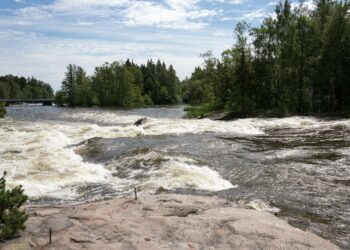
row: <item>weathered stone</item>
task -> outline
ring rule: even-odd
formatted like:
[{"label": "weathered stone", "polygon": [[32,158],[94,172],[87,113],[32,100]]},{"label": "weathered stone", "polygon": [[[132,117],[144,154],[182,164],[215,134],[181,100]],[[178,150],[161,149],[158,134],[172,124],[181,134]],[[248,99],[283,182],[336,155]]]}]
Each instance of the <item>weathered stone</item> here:
[{"label": "weathered stone", "polygon": [[[28,222],[27,230],[22,237],[0,245],[0,249],[39,249],[63,249],[139,249],[145,250],[168,249],[231,249],[309,249],[326,250],[339,249],[335,245],[311,233],[294,228],[286,222],[269,213],[244,208],[240,205],[215,197],[190,196],[170,194],[148,195],[142,196],[135,202],[132,197],[128,199],[116,199],[109,202],[100,202],[78,205],[73,210],[72,207],[53,208],[51,213],[49,208],[33,208],[39,216],[31,216]],[[53,227],[52,245],[48,245],[48,227]]]}]

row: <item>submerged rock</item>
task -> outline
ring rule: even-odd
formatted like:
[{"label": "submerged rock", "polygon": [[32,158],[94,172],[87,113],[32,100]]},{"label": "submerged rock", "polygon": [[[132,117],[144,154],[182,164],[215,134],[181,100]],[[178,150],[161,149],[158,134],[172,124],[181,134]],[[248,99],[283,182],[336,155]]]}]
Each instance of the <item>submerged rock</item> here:
[{"label": "submerged rock", "polygon": [[76,153],[86,158],[92,158],[97,156],[100,155],[103,150],[104,150],[103,145],[103,138],[99,137],[95,137],[84,141],[76,145],[73,146],[77,147],[74,149],[75,153]]},{"label": "submerged rock", "polygon": [[[165,249],[291,249],[338,249],[338,247],[314,234],[294,228],[286,222],[269,213],[248,209],[221,198],[170,194],[145,195],[136,200],[125,198],[57,208],[42,208],[38,207],[26,208],[32,215],[27,224],[27,230],[20,239],[16,239],[0,245],[0,248],[6,250],[21,247],[25,249],[136,249],[144,250]],[[52,245],[48,244],[48,228],[53,228]]]}]

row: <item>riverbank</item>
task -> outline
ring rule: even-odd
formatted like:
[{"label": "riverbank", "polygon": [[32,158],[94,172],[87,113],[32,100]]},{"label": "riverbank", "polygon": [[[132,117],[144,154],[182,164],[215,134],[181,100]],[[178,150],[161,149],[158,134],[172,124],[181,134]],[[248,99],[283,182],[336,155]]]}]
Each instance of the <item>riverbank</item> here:
[{"label": "riverbank", "polygon": [[[199,119],[208,118],[214,120],[231,121],[229,120],[248,118],[284,118],[297,116],[301,114],[286,114],[281,112],[277,110],[273,110],[257,111],[247,114],[248,113],[243,113],[228,111],[219,106],[219,108],[214,105],[208,104],[203,105],[199,105],[189,106],[185,108],[186,113],[187,112],[185,117],[191,119]],[[302,116],[306,116],[324,118],[339,119],[350,118],[350,112],[332,112],[330,113],[312,113],[302,114]]]},{"label": "riverbank", "polygon": [[[215,197],[190,196],[171,194],[163,194],[159,195],[142,195],[137,201],[131,197],[71,206],[55,207],[27,207],[30,217],[27,223],[27,228],[22,237],[0,245],[3,250],[22,249],[140,249],[144,250],[151,249],[262,249],[339,249],[335,245],[311,233],[294,228],[284,221],[267,212],[258,211],[249,209],[243,205],[238,205],[227,200]],[[49,245],[49,228],[52,228],[52,244]]]},{"label": "riverbank", "polygon": [[5,117],[6,113],[5,104],[6,103],[0,102],[0,118],[1,118]]}]

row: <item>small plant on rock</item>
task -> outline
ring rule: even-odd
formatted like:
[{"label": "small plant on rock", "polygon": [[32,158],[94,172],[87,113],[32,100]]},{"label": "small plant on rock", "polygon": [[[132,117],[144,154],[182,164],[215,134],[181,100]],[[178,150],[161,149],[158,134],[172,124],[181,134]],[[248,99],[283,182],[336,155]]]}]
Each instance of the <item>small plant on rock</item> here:
[{"label": "small plant on rock", "polygon": [[20,207],[27,201],[28,197],[24,193],[22,186],[17,186],[12,189],[6,188],[6,179],[5,181],[6,171],[0,179],[0,240],[5,240],[17,236],[18,230],[25,230],[25,223],[28,217],[24,211],[20,210]]}]

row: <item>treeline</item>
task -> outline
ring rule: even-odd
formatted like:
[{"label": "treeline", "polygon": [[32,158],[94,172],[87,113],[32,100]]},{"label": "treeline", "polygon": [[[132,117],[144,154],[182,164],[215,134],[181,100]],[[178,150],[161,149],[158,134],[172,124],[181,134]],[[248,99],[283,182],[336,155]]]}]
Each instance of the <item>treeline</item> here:
[{"label": "treeline", "polygon": [[214,58],[210,52],[203,55],[204,61],[204,67],[197,67],[190,78],[184,81],[184,100],[193,104],[206,104],[204,111],[216,109],[225,109],[242,116],[252,116],[261,115],[282,116],[296,114],[339,113],[350,113],[350,1],[314,0],[315,9],[310,10],[304,5],[304,1],[300,1],[300,5],[292,10],[290,2],[286,0],[277,4],[274,17],[266,18],[259,28],[250,28],[246,22],[237,23],[234,33],[236,42],[232,48],[223,52],[221,59]]},{"label": "treeline", "polygon": [[95,67],[95,71],[92,76],[88,76],[82,67],[74,65],[69,65],[65,74],[65,78],[62,83],[62,89],[56,93],[55,102],[60,105],[77,106],[90,106],[94,105],[105,106],[132,107],[136,107],[144,105],[161,104],[178,104],[181,100],[181,90],[180,81],[172,65],[167,67],[165,63],[158,60],[156,64],[150,59],[146,65],[139,66],[128,59],[127,61],[123,62],[106,63],[99,67]]},{"label": "treeline", "polygon": [[4,76],[0,76],[0,99],[39,99],[43,98],[46,99],[53,98],[53,91],[52,87],[48,84],[34,78],[27,78],[10,75],[6,75]]}]

